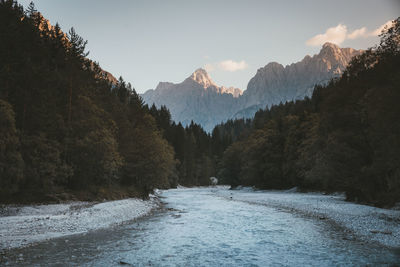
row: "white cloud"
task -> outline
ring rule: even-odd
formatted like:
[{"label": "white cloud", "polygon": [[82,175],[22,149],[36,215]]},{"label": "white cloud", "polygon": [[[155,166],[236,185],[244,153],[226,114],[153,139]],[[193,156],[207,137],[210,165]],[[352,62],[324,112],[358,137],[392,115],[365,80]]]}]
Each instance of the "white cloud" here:
[{"label": "white cloud", "polygon": [[347,39],[355,39],[363,37],[366,37],[367,35],[367,28],[365,27],[361,27],[363,28],[357,29],[347,35]]},{"label": "white cloud", "polygon": [[239,62],[236,62],[232,60],[226,60],[218,63],[219,68],[222,70],[233,72],[238,70],[242,70],[248,67],[248,64],[243,60]]},{"label": "white cloud", "polygon": [[208,72],[209,72],[213,71],[217,69],[225,71],[234,72],[240,70],[246,69],[248,66],[248,65],[244,60],[236,62],[237,61],[230,60],[227,60],[223,61],[215,63],[208,63],[204,65],[205,70]]},{"label": "white cloud", "polygon": [[347,26],[342,24],[340,24],[335,27],[328,28],[325,33],[317,35],[308,40],[307,40],[306,44],[310,46],[318,46],[323,44],[327,42],[333,42],[331,43],[341,44],[346,38],[347,30]]},{"label": "white cloud", "polygon": [[328,28],[325,33],[319,34],[313,37],[306,41],[306,44],[310,46],[319,46],[327,42],[331,42],[339,45],[347,39],[351,39],[351,40],[355,39],[371,37],[378,36],[386,26],[389,27],[392,25],[392,21],[389,21],[372,31],[370,31],[365,27],[360,28],[348,33],[347,26],[342,24],[339,24],[335,27]]}]

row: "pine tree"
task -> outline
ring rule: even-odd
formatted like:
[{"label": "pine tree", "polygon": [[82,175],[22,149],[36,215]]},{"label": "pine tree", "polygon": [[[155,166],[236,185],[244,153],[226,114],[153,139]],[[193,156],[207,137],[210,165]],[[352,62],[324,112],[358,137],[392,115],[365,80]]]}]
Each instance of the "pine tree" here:
[{"label": "pine tree", "polygon": [[70,28],[68,36],[70,43],[70,51],[71,55],[76,57],[82,59],[88,56],[89,55],[89,51],[87,52],[85,52],[86,46],[88,42],[88,41],[83,39],[82,37],[78,35],[73,27]]},{"label": "pine tree", "polygon": [[37,15],[37,11],[35,7],[35,5],[33,1],[31,1],[25,11],[25,14],[31,18],[33,18]]}]

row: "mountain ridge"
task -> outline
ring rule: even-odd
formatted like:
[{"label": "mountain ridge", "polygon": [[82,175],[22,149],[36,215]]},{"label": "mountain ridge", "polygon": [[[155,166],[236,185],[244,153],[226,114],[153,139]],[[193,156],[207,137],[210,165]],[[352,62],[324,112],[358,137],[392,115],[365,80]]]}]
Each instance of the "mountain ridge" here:
[{"label": "mountain ridge", "polygon": [[170,110],[172,119],[185,125],[189,125],[193,119],[193,121],[202,125],[206,130],[211,131],[215,125],[226,120],[233,112],[238,103],[238,98],[243,92],[238,88],[219,86],[215,83],[204,69],[200,68],[193,72],[190,76],[180,83],[160,82],[155,89],[150,89],[141,95],[146,103],[150,105],[154,103],[157,107],[166,106]]},{"label": "mountain ridge", "polygon": [[181,83],[160,82],[155,89],[151,89],[142,94],[144,101],[150,105],[154,104],[158,107],[164,105],[170,110],[172,119],[185,125],[193,121],[202,125],[206,131],[210,132],[214,126],[229,119],[240,118],[252,118],[258,109],[290,101],[303,99],[311,96],[315,85],[324,84],[333,78],[340,77],[353,56],[358,55],[364,51],[351,48],[342,48],[332,43],[327,42],[321,48],[320,52],[312,56],[307,55],[300,61],[289,64],[285,66],[277,62],[271,62],[257,70],[255,76],[250,79],[246,90],[242,91],[238,88],[218,86],[204,69],[200,68],[195,71]]},{"label": "mountain ridge", "polygon": [[[362,51],[351,48],[342,48],[332,43],[327,42],[322,47],[319,53],[312,56],[307,55],[300,61],[285,66],[276,62],[271,62],[263,67],[258,69],[255,76],[249,82],[247,88],[244,93],[243,109],[248,107],[260,105],[264,107],[278,104],[283,102],[302,99],[307,96],[310,97],[316,84],[324,84],[333,78],[340,77],[353,56],[359,55]],[[248,118],[255,114],[248,114]]]}]

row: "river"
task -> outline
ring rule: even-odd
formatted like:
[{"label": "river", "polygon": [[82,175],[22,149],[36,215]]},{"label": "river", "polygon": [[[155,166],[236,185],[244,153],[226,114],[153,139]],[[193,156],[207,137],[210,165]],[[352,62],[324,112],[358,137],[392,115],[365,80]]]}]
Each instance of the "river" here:
[{"label": "river", "polygon": [[3,257],[3,265],[32,266],[124,266],[287,266],[389,266],[400,262],[398,250],[379,245],[373,242],[369,243],[353,238],[347,238],[347,233],[335,225],[324,219],[317,219],[269,206],[251,203],[230,198],[226,188],[195,188],[164,191],[161,196],[163,204],[162,208],[143,218],[108,229],[99,230],[83,234],[49,240],[24,248],[10,250]]}]

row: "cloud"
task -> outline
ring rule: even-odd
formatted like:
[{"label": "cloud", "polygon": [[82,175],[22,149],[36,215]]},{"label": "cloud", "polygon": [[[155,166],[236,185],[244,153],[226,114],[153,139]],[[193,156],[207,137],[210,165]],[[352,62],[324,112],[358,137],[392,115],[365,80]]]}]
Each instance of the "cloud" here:
[{"label": "cloud", "polygon": [[331,42],[339,45],[348,39],[352,40],[361,38],[365,38],[377,36],[387,27],[391,27],[393,22],[389,21],[374,30],[370,31],[365,27],[360,28],[352,31],[353,32],[348,32],[347,25],[339,24],[335,27],[328,28],[325,33],[319,34],[313,37],[306,41],[306,44],[310,46],[319,46],[327,42]]},{"label": "cloud", "polygon": [[363,27],[359,29],[354,30],[353,32],[348,34],[347,37],[349,39],[365,38],[370,37],[379,36],[386,27],[389,28],[393,25],[393,22],[391,21],[387,21],[387,22],[379,27],[372,31],[368,31],[366,27]]},{"label": "cloud", "polygon": [[347,39],[355,39],[359,38],[364,37],[367,35],[367,29],[366,27],[362,27],[362,28],[354,30],[354,31],[347,35]]},{"label": "cloud", "polygon": [[335,27],[328,28],[325,33],[317,35],[308,40],[307,40],[306,44],[310,46],[318,46],[328,42],[339,44],[340,44],[346,39],[347,31],[347,26],[342,24],[340,24]]},{"label": "cloud", "polygon": [[205,70],[208,72],[209,72],[213,71],[217,69],[225,71],[234,72],[240,70],[246,69],[248,66],[248,65],[244,60],[236,62],[237,61],[229,60],[224,60],[226,61],[222,61],[215,63],[208,63],[204,65]]},{"label": "cloud", "polygon": [[248,67],[248,64],[243,60],[239,62],[236,62],[232,60],[226,60],[218,63],[219,67],[219,68],[223,70],[233,72],[238,70],[242,70]]},{"label": "cloud", "polygon": [[382,25],[372,32],[371,33],[372,36],[377,36],[381,34],[381,33],[385,28],[386,27],[390,28],[393,24],[393,21],[390,20],[388,21],[384,24]]}]

